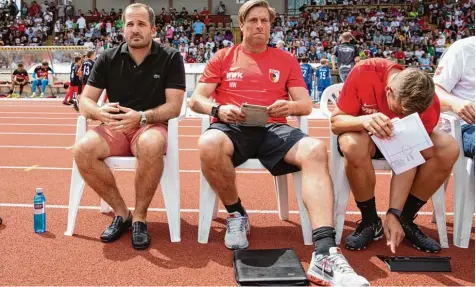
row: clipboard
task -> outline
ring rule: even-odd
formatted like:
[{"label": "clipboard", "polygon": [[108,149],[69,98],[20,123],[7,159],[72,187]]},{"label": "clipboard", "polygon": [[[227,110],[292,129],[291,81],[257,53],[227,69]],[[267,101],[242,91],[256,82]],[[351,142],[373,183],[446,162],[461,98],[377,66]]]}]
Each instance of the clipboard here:
[{"label": "clipboard", "polygon": [[238,122],[237,124],[241,126],[260,127],[265,127],[267,123],[269,117],[267,111],[267,107],[265,106],[254,105],[245,103],[241,105],[241,110],[245,111],[246,115],[246,120],[242,122]]}]

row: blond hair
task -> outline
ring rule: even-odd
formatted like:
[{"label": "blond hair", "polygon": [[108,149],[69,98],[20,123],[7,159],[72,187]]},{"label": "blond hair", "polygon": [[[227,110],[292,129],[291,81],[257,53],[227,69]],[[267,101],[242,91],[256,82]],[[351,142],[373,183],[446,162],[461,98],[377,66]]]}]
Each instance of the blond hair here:
[{"label": "blond hair", "polygon": [[397,75],[398,81],[398,85],[397,87],[398,91],[395,95],[401,106],[403,114],[408,115],[416,112],[420,113],[426,110],[432,104],[435,94],[435,86],[433,81],[429,74],[417,68],[409,68],[404,70]]},{"label": "blond hair", "polygon": [[267,8],[269,13],[269,17],[270,23],[274,22],[275,16],[276,18],[276,13],[274,9],[269,5],[268,1],[264,0],[252,0],[245,2],[240,8],[238,12],[238,20],[242,25],[245,21],[246,17],[252,8],[259,7]]},{"label": "blond hair", "polygon": [[349,32],[344,32],[341,36],[342,41],[346,41],[347,42],[351,40],[352,38],[352,34]]},{"label": "blond hair", "polygon": [[320,63],[322,65],[327,65],[328,63],[328,59],[324,58],[321,58]]}]

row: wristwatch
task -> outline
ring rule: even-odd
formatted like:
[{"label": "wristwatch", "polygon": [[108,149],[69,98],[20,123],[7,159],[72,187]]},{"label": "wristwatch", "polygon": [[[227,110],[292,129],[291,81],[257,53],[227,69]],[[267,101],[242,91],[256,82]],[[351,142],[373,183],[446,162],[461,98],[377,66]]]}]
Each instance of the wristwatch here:
[{"label": "wristwatch", "polygon": [[387,216],[389,213],[394,215],[398,218],[400,218],[402,213],[402,211],[394,208],[389,208],[387,212]]},{"label": "wristwatch", "polygon": [[146,115],[145,112],[141,111],[140,110],[141,116],[140,123],[140,127],[144,127],[147,123]]},{"label": "wristwatch", "polygon": [[212,106],[211,115],[214,117],[219,119],[218,115],[219,111],[219,109],[221,105],[217,105],[213,107]]}]

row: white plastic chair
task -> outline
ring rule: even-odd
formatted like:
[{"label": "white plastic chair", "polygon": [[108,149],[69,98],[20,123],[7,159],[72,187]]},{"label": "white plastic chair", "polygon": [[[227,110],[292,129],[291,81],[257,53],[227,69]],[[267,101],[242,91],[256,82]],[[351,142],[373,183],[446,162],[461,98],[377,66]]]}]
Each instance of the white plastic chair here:
[{"label": "white plastic chair", "polygon": [[[211,226],[212,220],[217,218],[219,200],[217,195],[212,189],[203,174],[201,172],[200,179],[200,191],[199,214],[199,219],[198,242],[203,244],[208,243],[209,234]],[[308,213],[302,200],[301,186],[302,176],[301,171],[292,173],[299,211],[304,243],[306,245],[312,245],[312,228]],[[282,175],[274,177],[275,190],[278,202],[278,209],[280,220],[288,220],[289,216],[288,197],[288,190],[287,175]],[[250,159],[236,168],[251,169],[266,169],[258,159]],[[306,117],[295,117],[298,122],[298,126],[304,133],[308,134],[308,122]],[[207,115],[202,118],[202,134],[207,130],[210,125],[210,120]]]},{"label": "white plastic chair", "polygon": [[[164,157],[164,168],[160,183],[165,205],[169,227],[171,242],[181,242],[180,227],[180,190],[179,167],[178,130],[178,122],[186,116],[186,96],[184,96],[184,100],[182,104],[181,115],[177,118],[172,119],[168,121],[168,138],[167,151]],[[72,179],[71,179],[67,229],[64,234],[67,236],[73,236],[77,214],[85,184],[84,180],[80,174],[75,162],[73,159]],[[136,157],[121,157],[113,156],[105,159],[105,163],[112,169],[120,169],[135,170],[136,164]],[[82,114],[77,119],[76,142],[87,132],[87,120]],[[100,208],[102,213],[107,213],[111,211],[111,207],[101,198]],[[97,105],[103,105],[105,93],[103,93]]]},{"label": "white plastic chair", "polygon": [[[330,137],[330,147],[331,169],[331,173],[334,184],[335,202],[335,213],[336,243],[340,245],[343,229],[350,189],[349,183],[345,173],[344,164],[344,159],[339,153],[337,147],[337,136],[331,132]],[[444,186],[443,184],[432,197],[432,200],[435,214],[440,244],[442,248],[449,248],[446,227],[445,199]],[[321,98],[320,108],[325,116],[330,119],[331,113],[328,107],[328,101],[330,101],[335,105],[343,86],[343,83],[332,85],[325,90]],[[372,160],[373,167],[377,170],[392,170],[391,166],[383,159]]]},{"label": "white plastic chair", "polygon": [[468,248],[469,244],[472,224],[475,208],[475,176],[473,166],[473,159],[465,156],[463,149],[463,145],[460,120],[455,115],[447,114],[441,114],[441,118],[449,122],[451,129],[450,133],[457,141],[460,148],[460,154],[453,168],[454,183],[453,187],[454,197],[454,216],[453,239],[454,245],[461,248]]}]

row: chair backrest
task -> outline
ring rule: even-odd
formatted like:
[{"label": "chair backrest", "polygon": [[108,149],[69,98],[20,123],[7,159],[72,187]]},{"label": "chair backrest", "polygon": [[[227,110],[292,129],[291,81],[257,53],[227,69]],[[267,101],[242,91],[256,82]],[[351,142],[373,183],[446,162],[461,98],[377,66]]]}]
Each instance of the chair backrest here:
[{"label": "chair backrest", "polygon": [[335,106],[344,84],[342,83],[338,83],[340,84],[336,84],[332,85],[325,89],[321,97],[320,108],[320,109],[325,116],[329,119],[331,115],[331,111],[329,109],[328,104],[330,100]]},{"label": "chair backrest", "polygon": [[100,107],[104,105],[106,94],[107,94],[105,88],[102,92],[100,97],[97,103],[98,106]]}]

